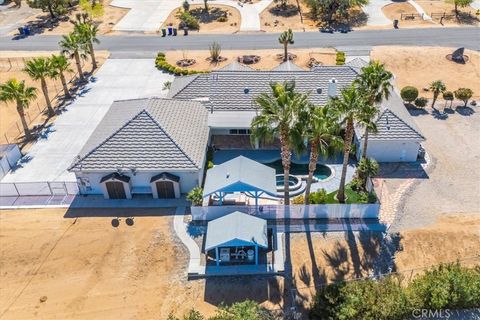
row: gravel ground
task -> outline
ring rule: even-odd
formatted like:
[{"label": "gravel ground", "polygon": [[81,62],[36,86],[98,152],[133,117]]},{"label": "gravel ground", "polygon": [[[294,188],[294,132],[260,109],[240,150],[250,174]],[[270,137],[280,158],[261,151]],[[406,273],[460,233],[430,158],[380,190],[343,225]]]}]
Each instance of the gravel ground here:
[{"label": "gravel ground", "polygon": [[[480,144],[478,137],[480,130],[480,107],[471,108],[458,108],[455,112],[449,111],[448,117],[441,119],[433,115],[431,111],[415,116],[415,120],[425,136],[427,140],[424,145],[431,158],[432,162],[427,173],[429,178],[417,180],[401,199],[394,223],[389,231],[395,232],[430,225],[436,222],[438,218],[450,213],[480,213]],[[395,184],[399,181],[391,181],[390,184]]]}]

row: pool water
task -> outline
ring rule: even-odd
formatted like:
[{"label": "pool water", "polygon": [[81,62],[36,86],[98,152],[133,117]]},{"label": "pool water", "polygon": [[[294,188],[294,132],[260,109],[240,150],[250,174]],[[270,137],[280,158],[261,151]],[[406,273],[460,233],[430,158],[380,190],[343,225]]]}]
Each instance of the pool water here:
[{"label": "pool water", "polygon": [[[277,176],[276,179],[276,183],[277,187],[283,187],[284,185],[284,181],[283,176]],[[297,184],[298,182],[298,178],[294,177],[295,176],[290,176],[289,179],[289,186],[293,186]]]},{"label": "pool water", "polygon": [[[316,171],[315,169],[314,176],[319,180],[323,180],[327,178],[332,174],[331,170],[328,166],[317,164]],[[308,164],[298,164],[292,162],[291,165],[290,174],[295,175],[308,175]],[[283,168],[281,160],[277,160],[277,161],[269,163],[264,164],[275,169],[277,174],[283,174]]]}]

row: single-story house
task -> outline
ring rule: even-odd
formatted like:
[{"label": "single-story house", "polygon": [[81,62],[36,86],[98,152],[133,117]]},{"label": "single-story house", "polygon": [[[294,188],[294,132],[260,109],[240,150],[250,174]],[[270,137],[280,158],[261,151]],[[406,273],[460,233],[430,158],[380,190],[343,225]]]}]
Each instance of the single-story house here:
[{"label": "single-story house", "polygon": [[187,193],[194,187],[200,185],[203,178],[209,134],[207,122],[208,112],[201,103],[194,101],[153,98],[115,101],[111,106],[69,169],[76,174],[81,194],[103,194],[105,198],[128,199],[137,194],[151,194],[153,198],[178,198],[183,193]]}]

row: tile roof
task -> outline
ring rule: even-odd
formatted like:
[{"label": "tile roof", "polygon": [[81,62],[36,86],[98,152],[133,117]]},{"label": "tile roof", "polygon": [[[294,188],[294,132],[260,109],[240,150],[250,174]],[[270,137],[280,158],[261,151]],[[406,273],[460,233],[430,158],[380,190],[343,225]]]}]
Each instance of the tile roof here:
[{"label": "tile roof", "polygon": [[304,71],[302,68],[295,64],[290,60],[286,61],[281,63],[277,66],[270,70],[273,71]]},{"label": "tile roof", "polygon": [[[327,91],[328,87],[328,81],[333,78],[337,79],[338,87],[338,91],[347,86],[354,80],[357,75],[356,71],[348,66],[319,66],[310,71],[251,71],[247,72],[235,71],[215,71],[208,74],[199,74],[195,78],[181,79],[185,77],[179,77],[174,80],[172,87],[168,95],[170,98],[183,99],[191,99],[208,98],[210,108],[216,111],[254,111],[256,107],[253,100],[258,94],[269,90],[269,83],[295,80],[297,88],[300,92],[311,92],[310,98],[312,102],[321,105],[325,104],[328,99]],[[248,89],[248,93],[245,93],[246,89]]]},{"label": "tile roof", "polygon": [[178,169],[195,170],[202,167],[209,133],[207,122],[208,112],[201,103],[193,101],[179,101],[168,99],[150,98],[118,101],[114,102],[87,142],[79,155],[79,159],[70,166],[71,171],[86,170],[98,171],[113,170],[120,168],[134,168],[138,170],[167,170]]},{"label": "tile roof", "polygon": [[347,62],[344,64],[350,66],[353,68],[359,73],[360,73],[361,69],[369,64],[369,62],[359,57],[357,57],[348,62]]},{"label": "tile roof", "polygon": [[244,64],[242,64],[236,61],[234,61],[221,68],[216,70],[217,71],[254,71],[255,69],[251,67]]}]

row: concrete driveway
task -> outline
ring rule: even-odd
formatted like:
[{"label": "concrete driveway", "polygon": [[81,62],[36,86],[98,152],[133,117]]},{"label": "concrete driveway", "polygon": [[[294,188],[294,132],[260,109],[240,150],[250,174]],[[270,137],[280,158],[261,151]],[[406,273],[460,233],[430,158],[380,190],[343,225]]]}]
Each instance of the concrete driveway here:
[{"label": "concrete driveway", "polygon": [[[424,176],[416,180],[399,201],[400,205],[391,229],[393,231],[401,231],[406,229],[422,227],[432,224],[441,216],[456,213],[473,213],[480,214],[480,144],[478,140],[478,132],[480,132],[480,107],[458,108],[455,112],[450,111],[447,118],[439,119],[430,111],[413,117],[427,139],[424,146],[431,159],[431,163]],[[392,186],[401,184],[403,179],[397,178],[386,182]]]},{"label": "concrete driveway", "polygon": [[152,96],[162,96],[167,93],[161,91],[164,81],[172,80],[172,76],[158,71],[154,66],[154,61],[150,59],[109,59],[105,63],[77,97],[58,118],[50,129],[46,130],[44,137],[38,140],[24,157],[20,167],[6,175],[1,182],[27,182],[50,181],[75,181],[75,175],[66,171],[83,146],[114,100],[138,98]]}]

